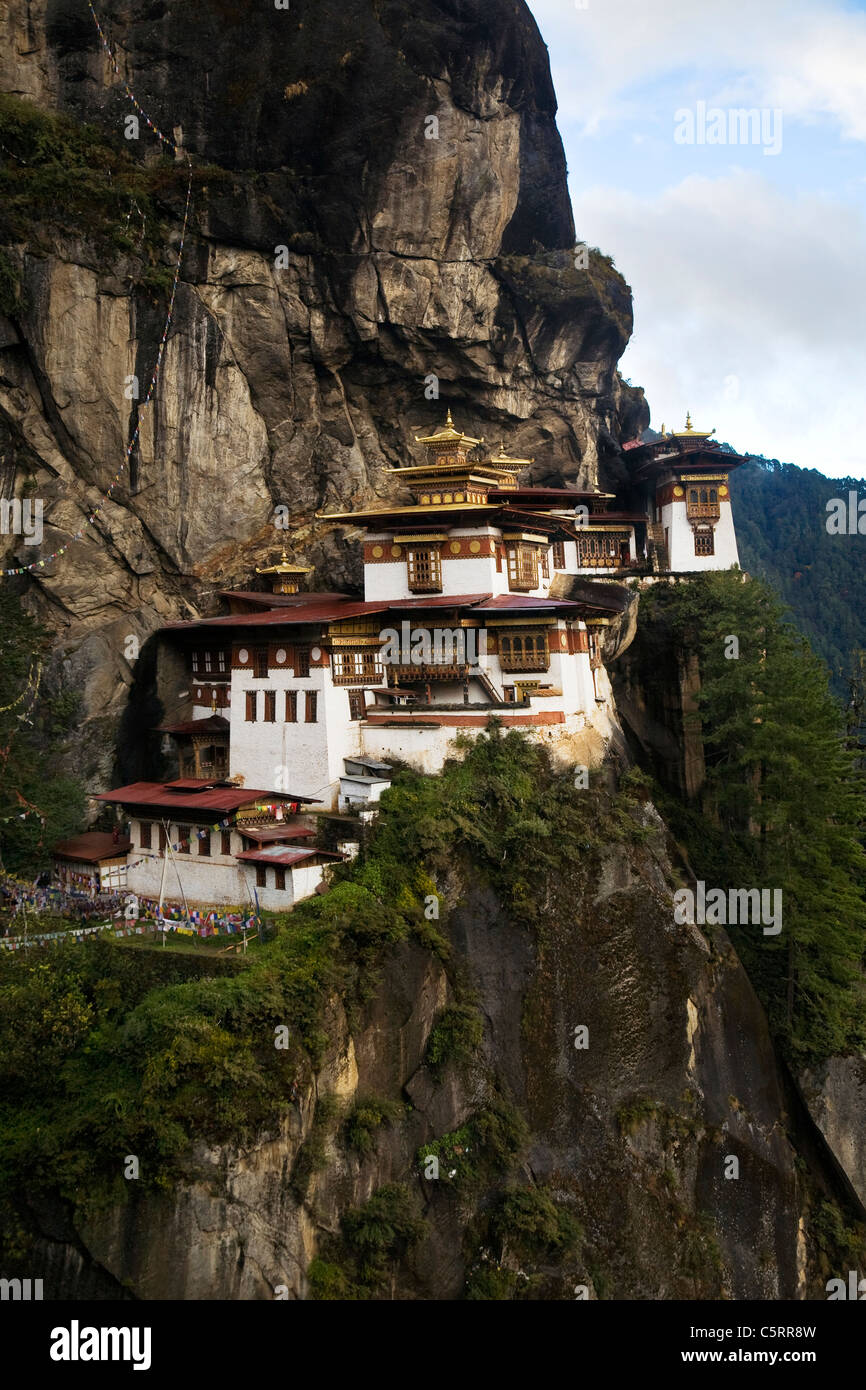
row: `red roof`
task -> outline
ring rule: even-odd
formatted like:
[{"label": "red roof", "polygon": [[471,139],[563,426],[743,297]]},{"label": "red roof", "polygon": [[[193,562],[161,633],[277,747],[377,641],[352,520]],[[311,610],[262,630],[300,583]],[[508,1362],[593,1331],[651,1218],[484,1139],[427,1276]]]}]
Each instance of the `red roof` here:
[{"label": "red roof", "polygon": [[208,734],[224,734],[228,732],[230,727],[229,720],[222,716],[212,715],[181,723],[157,726],[157,731],[179,735]]},{"label": "red roof", "polygon": [[248,803],[265,800],[269,802],[310,802],[314,799],[289,792],[277,792],[261,789],[220,785],[200,779],[179,779],[174,783],[149,782],[141,781],[98,795],[96,799],[132,806],[167,807],[181,811],[198,811],[231,812]]},{"label": "red roof", "polygon": [[366,615],[388,610],[389,604],[380,602],[345,601],[341,602],[329,598],[314,595],[306,597],[305,602],[257,612],[166,624],[163,631],[193,630],[218,626],[250,628],[284,625],[322,624],[334,620]]},{"label": "red roof", "polygon": [[122,856],[128,853],[132,845],[131,838],[122,835],[115,841],[111,832],[88,832],[57,843],[53,846],[52,852],[55,857],[72,860],[97,863],[103,860]]}]

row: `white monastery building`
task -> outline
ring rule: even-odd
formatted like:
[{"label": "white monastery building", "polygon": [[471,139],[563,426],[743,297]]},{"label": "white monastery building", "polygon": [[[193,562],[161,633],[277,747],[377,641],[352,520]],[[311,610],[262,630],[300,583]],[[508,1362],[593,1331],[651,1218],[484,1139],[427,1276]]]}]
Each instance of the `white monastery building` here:
[{"label": "white monastery building", "polygon": [[132,823],[128,887],[144,895],[159,892],[163,855],[170,854],[188,895],[214,902],[241,903],[253,888],[262,907],[285,908],[316,890],[331,856],[316,848],[314,818],[303,807],[340,812],[374,802],[389,783],[392,758],[433,774],[453,752],[454,736],[482,731],[492,717],[550,745],[555,756],[588,763],[587,749],[602,748],[613,727],[610,685],[602,660],[604,633],[629,604],[625,581],[738,565],[727,475],[744,461],[691,426],[648,443],[627,443],[631,482],[624,494],[520,485],[519,476],[533,460],[481,454],[482,442],[457,430],[449,413],[445,425],[418,440],[425,461],[393,470],[414,500],[321,518],[363,531],[364,596],[299,592],[306,569],[283,558],[258,573],[270,576],[273,591],[225,591],[225,615],[169,625],[161,633],[164,655],[189,688],[159,728],[177,752],[179,777],[168,783],[136,783],[104,794]]}]

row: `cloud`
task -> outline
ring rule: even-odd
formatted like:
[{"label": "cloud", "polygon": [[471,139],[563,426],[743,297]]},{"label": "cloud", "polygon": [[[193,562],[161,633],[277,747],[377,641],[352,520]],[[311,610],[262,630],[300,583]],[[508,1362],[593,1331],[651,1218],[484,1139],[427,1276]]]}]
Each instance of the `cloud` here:
[{"label": "cloud", "polygon": [[866,14],[833,0],[727,0],[723,7],[680,0],[589,0],[585,9],[567,0],[528,0],[548,48],[563,122],[577,122],[588,134],[598,131],[605,122],[650,117],[670,85],[717,104],[756,104],[782,108],[786,120],[814,121],[831,118],[846,139],[866,140]]},{"label": "cloud", "polygon": [[756,172],[735,171],[715,179],[695,175],[648,198],[607,186],[589,189],[574,200],[578,234],[612,254],[635,293],[635,334],[621,364],[623,373],[646,388],[655,424],[679,424],[687,406],[701,428],[717,427],[719,436],[736,446],[837,475],[866,473],[860,384],[866,374],[866,344],[861,326],[866,322],[866,221],[858,209],[816,194],[796,196],[778,188]]}]

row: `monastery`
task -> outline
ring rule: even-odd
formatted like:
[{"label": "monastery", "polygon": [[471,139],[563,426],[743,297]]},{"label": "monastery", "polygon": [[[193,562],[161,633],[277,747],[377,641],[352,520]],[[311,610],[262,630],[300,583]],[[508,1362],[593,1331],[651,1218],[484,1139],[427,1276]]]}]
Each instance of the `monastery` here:
[{"label": "monastery", "polygon": [[630,482],[623,494],[521,485],[520,477],[534,460],[483,452],[483,442],[458,430],[449,414],[437,431],[416,439],[424,461],[392,470],[413,500],[321,518],[363,531],[364,599],[341,593],[301,591],[308,570],[283,558],[262,570],[273,591],[225,591],[223,616],[169,624],[160,635],[160,660],[182,693],[159,728],[177,758],[177,778],[166,783],[138,782],[102,794],[131,825],[126,886],[134,894],[157,895],[167,852],[187,897],[219,904],[257,900],[264,908],[286,908],[315,890],[331,858],[315,846],[315,818],[305,809],[364,812],[388,784],[394,759],[430,773],[440,770],[457,736],[483,731],[491,717],[548,744],[556,757],[588,763],[587,749],[602,750],[615,725],[603,655],[605,631],[627,607],[629,579],[653,580],[739,564],[728,487],[729,472],[744,461],[691,425],[649,443],[627,443]]}]

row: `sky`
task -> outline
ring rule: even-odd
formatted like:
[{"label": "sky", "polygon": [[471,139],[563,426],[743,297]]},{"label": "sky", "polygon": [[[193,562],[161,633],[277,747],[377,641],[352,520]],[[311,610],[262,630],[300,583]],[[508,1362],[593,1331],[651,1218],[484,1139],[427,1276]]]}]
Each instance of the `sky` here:
[{"label": "sky", "polygon": [[[816,469],[833,477],[866,477],[866,429],[861,428],[866,380],[866,0],[548,0],[527,0],[549,50],[578,240],[610,254],[633,290],[635,331],[619,366],[626,379],[645,388],[655,428],[682,428],[687,408],[697,429],[711,429],[737,449]],[[760,113],[739,126],[736,110]]]}]

